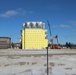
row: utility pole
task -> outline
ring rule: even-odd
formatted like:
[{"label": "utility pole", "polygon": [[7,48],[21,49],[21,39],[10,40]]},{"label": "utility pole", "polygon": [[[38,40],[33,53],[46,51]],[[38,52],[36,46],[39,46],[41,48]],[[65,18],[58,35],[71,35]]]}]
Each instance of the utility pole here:
[{"label": "utility pole", "polygon": [[48,46],[47,48],[47,75],[49,75],[49,71],[48,64]]},{"label": "utility pole", "polygon": [[[48,67],[48,46],[47,46],[47,75],[49,75],[49,67]],[[51,33],[51,27],[50,27],[49,21],[47,19],[48,27],[49,27],[49,31],[50,31],[50,37],[52,37],[52,33]],[[52,41],[52,45],[53,45],[53,41]],[[52,39],[52,40],[54,40]],[[51,39],[50,39],[51,40]]]}]

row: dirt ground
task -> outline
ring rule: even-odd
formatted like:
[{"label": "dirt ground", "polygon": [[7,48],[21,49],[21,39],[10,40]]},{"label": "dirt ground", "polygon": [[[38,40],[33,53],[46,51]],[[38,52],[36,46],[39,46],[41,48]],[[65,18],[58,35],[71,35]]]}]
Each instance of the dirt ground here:
[{"label": "dirt ground", "polygon": [[[47,75],[47,58],[46,54],[47,54],[47,50],[35,50],[37,51],[33,50],[27,50],[11,49],[3,49],[1,50],[0,51],[0,75]],[[48,61],[49,75],[76,75],[76,50],[74,49],[72,50],[68,49],[58,50],[52,49],[54,50],[49,50],[48,53],[49,51]]]}]

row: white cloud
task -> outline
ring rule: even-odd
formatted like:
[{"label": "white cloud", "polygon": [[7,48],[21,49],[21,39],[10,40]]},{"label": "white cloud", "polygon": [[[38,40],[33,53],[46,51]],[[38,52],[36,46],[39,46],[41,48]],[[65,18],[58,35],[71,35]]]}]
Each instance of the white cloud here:
[{"label": "white cloud", "polygon": [[53,28],[71,28],[69,27],[71,26],[62,24],[60,25],[54,25]]},{"label": "white cloud", "polygon": [[70,28],[70,26],[68,25],[61,24],[60,27],[63,28]]},{"label": "white cloud", "polygon": [[66,34],[68,35],[64,35],[64,37],[72,37],[76,36],[76,34]]},{"label": "white cloud", "polygon": [[6,18],[7,17],[14,16],[18,14],[18,12],[14,10],[10,10],[8,11],[4,12],[6,13],[0,14],[0,17],[5,17]]},{"label": "white cloud", "polygon": [[31,11],[26,11],[25,9],[19,8],[16,10],[9,10],[4,13],[0,14],[0,17],[7,18],[13,16],[20,15],[18,16],[22,15],[23,16],[27,14],[33,14],[33,12]]},{"label": "white cloud", "polygon": [[69,21],[71,24],[76,26],[76,21]]}]

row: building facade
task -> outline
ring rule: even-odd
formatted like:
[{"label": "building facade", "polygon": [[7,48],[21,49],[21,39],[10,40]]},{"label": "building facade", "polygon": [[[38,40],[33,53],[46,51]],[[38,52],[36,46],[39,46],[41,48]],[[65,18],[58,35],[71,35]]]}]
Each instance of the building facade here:
[{"label": "building facade", "polygon": [[21,41],[22,49],[42,49],[47,47],[48,45],[47,34],[47,30],[45,30],[45,24],[41,22],[25,22],[27,23],[23,23],[23,25],[21,33]]},{"label": "building facade", "polygon": [[0,49],[3,48],[3,49],[6,48],[10,48],[11,46],[11,38],[9,37],[0,37]]},{"label": "building facade", "polygon": [[20,47],[20,43],[14,43],[14,48],[19,49]]}]

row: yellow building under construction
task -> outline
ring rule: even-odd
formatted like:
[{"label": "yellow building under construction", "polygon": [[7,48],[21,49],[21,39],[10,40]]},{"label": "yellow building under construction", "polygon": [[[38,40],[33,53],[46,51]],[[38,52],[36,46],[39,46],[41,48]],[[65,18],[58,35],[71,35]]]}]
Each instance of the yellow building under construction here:
[{"label": "yellow building under construction", "polygon": [[45,30],[45,24],[41,22],[25,22],[27,23],[23,23],[23,25],[21,33],[21,39],[22,49],[42,49],[47,47],[48,45],[47,34],[47,30]]}]

